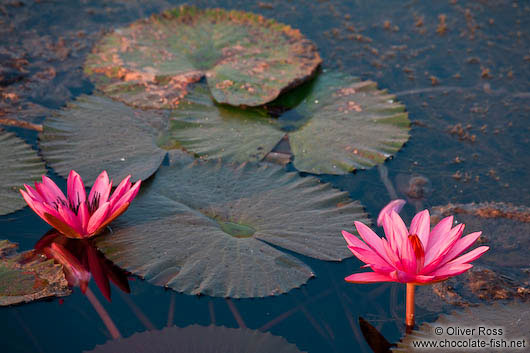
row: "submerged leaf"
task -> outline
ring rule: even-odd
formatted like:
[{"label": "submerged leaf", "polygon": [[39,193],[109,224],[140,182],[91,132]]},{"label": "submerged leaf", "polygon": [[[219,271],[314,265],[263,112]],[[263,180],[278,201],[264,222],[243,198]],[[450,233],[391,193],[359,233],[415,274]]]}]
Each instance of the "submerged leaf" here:
[{"label": "submerged leaf", "polygon": [[46,174],[44,163],[33,149],[22,140],[11,133],[0,130],[0,215],[7,214],[27,206],[19,191],[26,184],[31,184],[35,180]]},{"label": "submerged leaf", "polygon": [[280,352],[285,353],[301,353],[295,345],[290,343],[282,337],[276,336],[269,333],[245,328],[229,328],[221,326],[205,326],[194,325],[183,328],[173,326],[165,328],[159,331],[144,331],[123,339],[116,339],[95,347],[90,353],[123,352],[178,353],[231,353],[235,352],[258,353]]},{"label": "submerged leaf", "polygon": [[189,158],[177,156],[170,167],[162,167],[156,175],[147,192],[139,195],[138,200],[118,222],[112,233],[96,239],[96,243],[102,252],[117,265],[144,278],[155,284],[170,287],[180,292],[229,297],[261,297],[284,293],[305,283],[313,274],[310,268],[299,259],[282,251],[283,249],[322,260],[339,261],[351,255],[340,236],[340,230],[351,228],[354,220],[368,221],[360,203],[350,200],[347,195],[311,177],[302,178],[295,173],[285,173],[280,167],[268,165],[248,165],[236,166],[219,163],[197,161],[190,163]]},{"label": "submerged leaf", "polygon": [[43,131],[40,135],[40,145],[43,155],[47,162],[56,172],[65,177],[73,169],[82,175],[87,185],[91,185],[102,170],[106,170],[113,180],[121,180],[131,173],[133,182],[139,179],[144,180],[151,176],[161,164],[166,152],[159,148],[156,143],[159,131],[163,130],[167,119],[160,114],[152,111],[135,110],[123,104],[104,97],[94,96],[81,96],[76,101],[45,121]]},{"label": "submerged leaf", "polygon": [[312,76],[321,62],[316,46],[298,31],[288,26],[252,13],[219,9],[201,9],[191,6],[182,6],[131,24],[129,27],[119,29],[105,36],[86,60],[85,71],[107,95],[131,105],[144,108],[175,108],[186,95],[190,84],[206,77],[211,93],[217,102],[240,106],[258,106],[274,100],[280,93],[301,83]]},{"label": "submerged leaf", "polygon": [[[506,352],[507,348],[503,346],[501,340],[508,342],[518,340],[525,340],[528,345],[528,329],[527,324],[530,317],[530,307],[527,303],[513,302],[509,304],[498,305],[482,305],[453,313],[449,315],[442,315],[435,322],[422,324],[418,329],[407,335],[397,344],[397,348],[393,348],[392,352],[425,352],[426,348],[418,345],[438,342],[438,347],[442,347],[439,342],[445,342],[448,346],[452,342],[460,345],[445,349],[446,351],[457,352],[469,352],[481,347],[478,351],[497,352]],[[485,341],[488,345],[486,351],[483,346],[472,346],[480,341]],[[473,332],[460,333],[457,328],[462,330],[475,328]],[[501,344],[497,350],[495,344]],[[483,327],[482,332],[478,327]],[[463,347],[461,350],[455,347]],[[524,347],[520,344],[519,348]],[[497,331],[489,331],[493,329]]]},{"label": "submerged leaf", "polygon": [[378,89],[375,82],[359,80],[353,77],[337,73],[324,73],[317,78],[309,94],[295,109],[305,123],[302,127],[289,134],[289,140],[294,158],[294,166],[302,171],[318,174],[344,174],[357,169],[365,169],[381,163],[399,150],[408,139],[409,119],[404,106],[397,102],[394,96]]},{"label": "submerged leaf", "polygon": [[19,254],[15,252],[17,245],[5,240],[0,240],[0,306],[16,304],[22,303],[53,296],[65,296],[71,293],[61,265],[54,264],[53,260],[46,260],[46,257],[38,254],[33,251],[29,251]]}]

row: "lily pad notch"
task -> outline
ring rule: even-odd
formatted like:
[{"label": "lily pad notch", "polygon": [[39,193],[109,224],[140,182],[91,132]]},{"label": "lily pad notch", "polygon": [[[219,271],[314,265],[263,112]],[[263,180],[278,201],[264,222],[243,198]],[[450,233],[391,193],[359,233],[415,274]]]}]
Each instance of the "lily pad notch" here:
[{"label": "lily pad notch", "polygon": [[238,106],[259,106],[274,100],[282,93],[306,81],[315,74],[322,61],[314,43],[304,37],[299,30],[259,15],[241,11],[217,9],[201,9],[185,5],[135,22],[128,27],[118,29],[102,38],[85,62],[85,72],[104,93],[129,105],[144,108],[175,108],[187,94],[189,85],[205,78],[212,96],[217,102]]}]

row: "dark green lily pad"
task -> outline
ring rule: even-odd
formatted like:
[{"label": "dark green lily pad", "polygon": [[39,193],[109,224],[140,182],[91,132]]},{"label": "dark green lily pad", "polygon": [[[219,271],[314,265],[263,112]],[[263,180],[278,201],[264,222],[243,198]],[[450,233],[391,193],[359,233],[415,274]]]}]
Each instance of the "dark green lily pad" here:
[{"label": "dark green lily pad", "polygon": [[259,162],[274,148],[285,134],[279,127],[276,120],[269,117],[265,110],[251,109],[241,109],[224,105],[217,105],[212,102],[205,86],[198,84],[183,103],[175,110],[171,112],[171,117],[168,128],[160,142],[165,149],[180,147],[199,156],[204,159],[216,159],[221,158],[228,161],[239,162]]},{"label": "dark green lily pad", "polygon": [[[374,83],[358,81],[352,77],[331,73],[324,73],[311,85],[299,88],[306,98],[295,103],[288,101],[301,92],[294,92],[278,100],[266,108],[241,108],[215,104],[211,99],[205,83],[194,84],[189,93],[175,110],[159,112],[135,109],[104,97],[81,97],[58,114],[45,122],[40,142],[44,157],[57,172],[66,176],[71,168],[89,177],[90,182],[104,168],[116,179],[126,173],[132,173],[134,178],[145,179],[156,171],[165,154],[163,150],[184,149],[203,159],[219,159],[234,162],[258,162],[264,159],[270,160],[271,152],[284,140],[290,142],[295,166],[302,171],[314,173],[344,174],[357,168],[365,168],[382,162],[401,147],[408,137],[408,119],[403,106],[393,101],[394,97],[376,89]],[[295,104],[296,108],[275,119],[271,117],[270,111]],[[351,108],[353,99],[358,100],[360,112]],[[297,115],[297,121],[288,118]]]},{"label": "dark green lily pad", "polygon": [[191,6],[183,6],[146,19],[138,21],[125,28],[118,29],[102,38],[86,61],[85,71],[106,94],[133,106],[145,108],[176,108],[187,93],[189,84],[206,77],[211,93],[217,102],[240,106],[258,106],[274,100],[283,92],[305,81],[313,76],[321,62],[316,46],[298,31],[288,26],[252,13],[219,9],[201,9]]},{"label": "dark green lily pad", "polygon": [[159,331],[147,331],[136,333],[129,337],[110,341],[91,350],[90,353],[120,352],[139,353],[213,353],[232,353],[236,352],[253,353],[267,353],[271,352],[294,353],[301,353],[295,345],[288,342],[285,338],[273,335],[267,332],[263,332],[246,328],[230,328],[219,326],[205,326],[194,325],[183,328],[177,327],[167,327]]},{"label": "dark green lily pad", "polygon": [[289,134],[289,140],[294,159],[294,166],[299,170],[317,174],[344,174],[357,169],[365,169],[383,162],[402,147],[408,139],[409,123],[408,116],[403,105],[397,102],[395,96],[377,89],[376,83],[369,81],[361,81],[353,77],[336,73],[324,73],[317,79],[311,92],[296,109],[299,115],[305,117],[307,122],[299,129]]},{"label": "dark green lily pad", "polygon": [[65,296],[71,293],[61,265],[54,264],[53,260],[47,260],[46,257],[37,254],[33,251],[28,251],[20,254],[16,253],[17,245],[5,240],[0,240],[0,306],[17,304],[54,296]]},{"label": "dark green lily pad", "polygon": [[0,215],[7,214],[27,206],[19,191],[26,184],[30,184],[46,173],[44,163],[33,149],[22,140],[11,133],[0,130]]},{"label": "dark green lily pad", "polygon": [[177,154],[169,167],[161,167],[146,192],[140,195],[125,215],[120,218],[112,232],[96,239],[97,247],[115,264],[158,285],[169,287],[179,292],[236,298],[269,296],[284,293],[303,284],[314,275],[311,269],[299,259],[282,251],[283,249],[314,258],[331,261],[339,261],[351,255],[340,235],[341,229],[351,229],[354,220],[369,222],[360,203],[349,199],[347,195],[311,177],[302,178],[295,173],[285,173],[280,167],[272,165],[246,165],[239,166],[203,161],[190,162],[190,158]]},{"label": "dark green lily pad", "polygon": [[[397,348],[393,348],[392,352],[413,352],[420,351],[425,352],[426,348],[421,349],[414,347],[414,343],[432,341],[446,341],[457,343],[454,341],[464,341],[469,345],[473,341],[483,340],[490,345],[492,339],[498,342],[502,340],[508,341],[525,340],[528,348],[528,328],[527,324],[530,317],[530,307],[527,303],[513,302],[509,304],[482,305],[453,313],[449,315],[442,315],[435,322],[422,324],[418,329],[407,335],[397,344]],[[461,349],[453,348],[443,350],[454,352],[469,352],[474,350],[492,352],[505,352],[509,350],[505,347],[497,348],[489,346],[480,348],[469,346]],[[457,327],[461,329],[475,329],[471,334],[462,334],[455,331]],[[519,349],[511,348],[515,351],[524,351],[523,345],[519,345]],[[496,329],[495,333],[484,331],[487,329]],[[478,328],[483,327],[483,332]]]},{"label": "dark green lily pad", "polygon": [[135,110],[123,104],[104,97],[94,96],[82,96],[55,115],[45,120],[43,132],[39,136],[42,153],[48,164],[59,174],[66,177],[72,168],[80,174],[87,185],[91,185],[102,170],[106,170],[113,179],[118,182],[131,173],[133,180],[146,179],[157,170],[166,154],[156,143],[159,136],[159,132],[164,130],[167,120],[162,114],[152,111]]},{"label": "dark green lily pad", "polygon": [[482,234],[476,244],[489,246],[490,250],[482,257],[473,262],[474,267],[462,275],[453,277],[446,281],[418,288],[417,299],[418,305],[427,310],[435,312],[453,305],[465,306],[498,300],[513,299],[526,300],[530,299],[530,270],[528,258],[528,249],[530,245],[530,208],[523,206],[517,206],[500,202],[483,202],[485,203],[451,204],[432,208],[431,217],[432,224],[436,223],[444,217],[453,215],[457,221],[466,225],[465,234],[482,230]]}]

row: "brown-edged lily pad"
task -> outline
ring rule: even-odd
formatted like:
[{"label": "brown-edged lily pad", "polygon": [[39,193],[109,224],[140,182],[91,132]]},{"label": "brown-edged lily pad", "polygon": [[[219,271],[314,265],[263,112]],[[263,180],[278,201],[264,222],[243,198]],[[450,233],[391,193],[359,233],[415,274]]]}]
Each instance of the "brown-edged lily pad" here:
[{"label": "brown-edged lily pad", "polygon": [[57,114],[46,119],[43,132],[39,136],[39,142],[44,157],[48,164],[59,174],[66,177],[71,169],[75,170],[81,175],[87,184],[92,184],[102,170],[106,170],[114,180],[121,180],[131,173],[133,180],[146,179],[156,171],[162,162],[166,152],[158,147],[156,143],[160,133],[167,124],[167,119],[162,113],[132,109],[124,104],[104,97],[94,96],[80,96],[75,102],[71,103]]},{"label": "brown-edged lily pad", "polygon": [[7,214],[27,206],[19,191],[24,185],[32,183],[46,173],[44,163],[33,149],[21,139],[11,133],[0,130],[0,215]]},{"label": "brown-edged lily pad", "polygon": [[306,256],[329,261],[339,261],[351,255],[340,236],[341,229],[350,229],[354,220],[369,222],[361,204],[348,198],[347,193],[338,191],[312,177],[301,177],[294,173],[285,173],[280,167],[272,165],[235,165],[200,161],[190,162],[190,158],[176,153],[170,166],[160,168],[148,188],[140,194],[127,213],[117,221],[112,233],[96,239],[97,247],[115,264],[158,285],[169,287],[179,292],[236,298],[269,296],[284,293],[303,284],[314,275],[311,269],[298,258],[283,251],[287,250]]},{"label": "brown-edged lily pad", "polygon": [[221,326],[205,326],[194,325],[183,328],[177,327],[167,327],[159,331],[147,331],[136,333],[129,337],[110,341],[91,350],[90,353],[122,352],[137,353],[211,353],[232,353],[236,352],[255,353],[281,352],[286,353],[302,353],[295,345],[290,343],[282,337],[273,335],[269,333],[245,328],[229,328]]},{"label": "brown-edged lily pad", "polygon": [[252,13],[219,9],[201,9],[191,6],[183,6],[135,22],[128,27],[118,29],[102,38],[86,61],[85,71],[101,90],[110,96],[134,106],[145,108],[175,108],[187,93],[189,84],[206,77],[211,93],[216,101],[238,106],[257,106],[272,101],[283,92],[309,79],[316,71],[321,62],[316,46],[297,30],[288,26]]},{"label": "brown-edged lily pad", "polygon": [[450,305],[461,305],[465,306],[476,303],[515,298],[525,300],[530,299],[530,270],[528,258],[528,249],[530,245],[530,208],[523,206],[517,206],[500,202],[483,202],[485,203],[452,204],[432,208],[431,219],[434,224],[444,217],[453,214],[457,221],[466,225],[466,233],[477,231],[483,232],[478,241],[481,245],[488,245],[490,249],[487,254],[475,262],[475,266],[464,274],[434,285],[421,287],[418,292],[418,304],[426,309],[440,309],[440,305],[431,305],[440,299]]},{"label": "brown-edged lily pad", "polygon": [[[393,352],[425,352],[428,348],[417,348],[417,346],[430,341],[440,347],[440,342],[451,345],[453,341],[455,346],[443,351],[460,352],[480,351],[495,352],[505,352],[509,350],[502,345],[502,339],[508,344],[512,341],[519,341],[519,346],[511,349],[524,351],[522,339],[526,341],[525,346],[528,347],[528,329],[527,324],[530,317],[530,306],[526,303],[514,302],[509,304],[482,305],[455,312],[449,315],[442,315],[434,323],[424,323],[420,327],[404,337],[401,342],[398,342],[397,347],[392,349]],[[472,346],[472,344],[480,344],[479,341],[483,341],[489,346]],[[466,329],[474,329],[474,331],[464,331]],[[501,344],[499,348],[492,344]],[[456,331],[459,327],[462,331]],[[462,344],[468,344],[464,348]]]},{"label": "brown-edged lily pad", "polygon": [[17,245],[5,240],[0,240],[0,306],[12,305],[55,296],[65,296],[71,293],[61,265],[54,264],[53,260],[47,260],[45,256],[37,254],[34,250],[21,253],[16,253]]}]

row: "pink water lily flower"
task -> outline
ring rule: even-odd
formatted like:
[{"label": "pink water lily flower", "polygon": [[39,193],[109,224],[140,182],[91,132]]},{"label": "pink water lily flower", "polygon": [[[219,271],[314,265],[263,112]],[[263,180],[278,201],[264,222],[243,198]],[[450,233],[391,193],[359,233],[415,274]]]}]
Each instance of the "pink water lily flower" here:
[{"label": "pink water lily flower", "polygon": [[458,275],[473,267],[470,263],[478,258],[488,250],[488,246],[481,246],[461,256],[480,236],[482,232],[476,232],[462,237],[465,224],[459,224],[453,227],[453,216],[442,219],[431,231],[430,224],[430,216],[428,210],[420,211],[413,219],[408,230],[403,221],[394,209],[399,203],[393,203],[381,216],[386,238],[381,238],[367,226],[359,222],[355,222],[356,229],[363,241],[346,231],[342,232],[349,248],[355,256],[365,263],[373,272],[356,273],[345,278],[346,281],[356,283],[368,283],[386,281],[419,284],[425,284],[444,280],[450,277]]},{"label": "pink water lily flower", "polygon": [[111,196],[112,183],[105,170],[99,175],[87,197],[82,179],[73,169],[68,176],[67,185],[67,198],[55,183],[48,177],[42,175],[42,183],[35,183],[35,188],[25,184],[25,190],[20,190],[27,204],[45,221],[64,235],[70,238],[89,238],[101,232],[107,225],[124,212],[138,193],[141,181],[137,181],[133,186],[130,181],[130,175],[119,184]]}]

